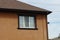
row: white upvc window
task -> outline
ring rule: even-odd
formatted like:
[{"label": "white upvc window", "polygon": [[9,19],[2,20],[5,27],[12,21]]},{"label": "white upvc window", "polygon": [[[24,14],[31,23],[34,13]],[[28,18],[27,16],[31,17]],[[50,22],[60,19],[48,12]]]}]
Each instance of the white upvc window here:
[{"label": "white upvc window", "polygon": [[33,16],[19,16],[19,28],[35,28],[35,17]]}]

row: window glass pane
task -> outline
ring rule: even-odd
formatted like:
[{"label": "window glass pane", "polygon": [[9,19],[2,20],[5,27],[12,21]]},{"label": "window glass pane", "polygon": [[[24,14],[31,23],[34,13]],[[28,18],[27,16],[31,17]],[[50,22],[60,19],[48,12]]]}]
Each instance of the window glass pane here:
[{"label": "window glass pane", "polygon": [[22,28],[24,27],[24,19],[23,21],[24,16],[19,16],[19,25],[20,23],[19,27]]},{"label": "window glass pane", "polygon": [[22,28],[35,28],[34,17],[28,16],[19,16],[19,27]]},{"label": "window glass pane", "polygon": [[34,17],[29,17],[29,28],[35,28],[34,19]]},{"label": "window glass pane", "polygon": [[25,22],[25,27],[29,27],[29,16],[25,16],[24,18]]}]

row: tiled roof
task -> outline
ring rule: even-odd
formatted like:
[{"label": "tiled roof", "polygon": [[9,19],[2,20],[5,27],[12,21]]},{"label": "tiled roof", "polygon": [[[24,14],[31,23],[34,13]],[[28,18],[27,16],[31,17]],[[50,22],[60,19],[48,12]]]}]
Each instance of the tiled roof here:
[{"label": "tiled roof", "polygon": [[14,0],[0,0],[0,8],[4,8],[11,9],[18,9],[23,10],[27,10],[40,11],[50,12],[52,12],[45,9],[40,8],[30,5],[26,3],[21,2]]}]

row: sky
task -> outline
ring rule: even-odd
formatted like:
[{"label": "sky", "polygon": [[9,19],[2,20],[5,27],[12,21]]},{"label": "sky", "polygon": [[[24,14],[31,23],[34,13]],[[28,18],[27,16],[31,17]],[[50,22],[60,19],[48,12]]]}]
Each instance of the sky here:
[{"label": "sky", "polygon": [[48,33],[49,39],[51,39],[57,37],[58,37],[58,36],[60,32],[60,0],[32,0],[34,1],[30,0],[19,0],[17,1],[21,1],[34,6],[46,9],[52,11],[52,13],[48,15],[48,22],[50,22],[48,25]]}]

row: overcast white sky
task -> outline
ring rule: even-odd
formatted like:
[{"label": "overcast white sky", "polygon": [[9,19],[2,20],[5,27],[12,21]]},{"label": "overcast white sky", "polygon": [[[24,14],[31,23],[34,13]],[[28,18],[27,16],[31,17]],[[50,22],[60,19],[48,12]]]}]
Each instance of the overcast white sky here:
[{"label": "overcast white sky", "polygon": [[60,0],[18,0],[32,5],[33,5],[38,7],[46,9],[52,11],[52,13],[48,15],[48,21],[51,23],[49,24],[48,25],[48,30],[49,28],[48,32],[49,30],[49,38],[53,38],[58,36],[60,32]]}]

